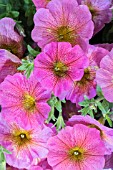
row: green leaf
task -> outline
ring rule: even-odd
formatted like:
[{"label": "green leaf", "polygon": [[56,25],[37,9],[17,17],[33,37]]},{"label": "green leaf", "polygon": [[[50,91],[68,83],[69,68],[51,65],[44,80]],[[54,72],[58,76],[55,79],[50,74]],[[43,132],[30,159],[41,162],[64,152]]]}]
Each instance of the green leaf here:
[{"label": "green leaf", "polygon": [[104,118],[106,114],[107,113],[103,106],[101,102],[96,102],[96,103],[98,107],[101,111],[103,115]]},{"label": "green leaf", "polygon": [[6,162],[5,161],[3,162],[0,161],[1,162],[0,165],[0,170],[6,170]]},{"label": "green leaf", "polygon": [[58,102],[58,100],[53,94],[50,100],[48,100],[48,104],[51,106],[53,106],[57,103],[55,102]]},{"label": "green leaf", "polygon": [[8,3],[6,7],[6,11],[9,12],[12,10],[12,7],[10,3]]},{"label": "green leaf", "polygon": [[86,107],[82,109],[77,112],[81,112],[83,114],[81,115],[85,115],[84,116],[88,114],[90,110],[89,107]]},{"label": "green leaf", "polygon": [[97,94],[100,98],[101,97],[103,96],[101,88],[98,86],[97,85],[96,92],[97,90]]},{"label": "green leaf", "polygon": [[46,122],[49,123],[51,119],[52,120],[55,121],[56,119],[56,117],[54,115],[54,107],[52,105],[51,110],[51,112],[50,110],[49,116]]},{"label": "green leaf", "polygon": [[30,3],[30,0],[24,0],[25,3],[28,4]]},{"label": "green leaf", "polygon": [[27,48],[30,54],[35,57],[36,56],[38,56],[36,55],[40,53],[40,52],[35,50],[29,45],[27,45]]},{"label": "green leaf", "polygon": [[107,121],[110,127],[112,127],[113,123],[112,125],[112,121],[108,115],[106,114],[105,118]]},{"label": "green leaf", "polygon": [[18,67],[17,70],[23,71],[26,70],[26,66],[29,66],[27,65],[22,65]]},{"label": "green leaf", "polygon": [[94,115],[92,110],[89,110],[89,113],[92,118],[94,118]]},{"label": "green leaf", "polygon": [[55,108],[60,112],[62,112],[62,107],[60,99],[59,102],[58,100],[55,104]]},{"label": "green leaf", "polygon": [[55,122],[57,130],[59,131],[60,129],[65,127],[65,124],[62,116],[60,115],[58,118],[56,124]]},{"label": "green leaf", "polygon": [[5,162],[5,157],[3,152],[0,152],[0,164],[3,162]]},{"label": "green leaf", "polygon": [[105,98],[102,103],[102,105],[107,112],[109,108],[109,103]]},{"label": "green leaf", "polygon": [[79,103],[80,106],[88,107],[91,102],[91,99],[90,101],[86,95],[84,97],[84,101],[80,102]]},{"label": "green leaf", "polygon": [[25,74],[27,78],[29,78],[31,74],[31,72],[32,72],[34,68],[34,64],[32,62],[27,69],[26,68]]},{"label": "green leaf", "polygon": [[25,69],[25,74],[28,79],[30,77],[32,70],[33,72],[34,67],[34,63],[27,60],[22,59],[24,60],[22,60],[22,65],[17,68],[17,70],[19,70],[24,71]]},{"label": "green leaf", "polygon": [[17,18],[19,16],[19,12],[17,11],[11,11],[12,16],[13,18]]},{"label": "green leaf", "polygon": [[26,36],[25,33],[24,29],[23,28],[19,23],[20,22],[16,22],[15,29],[16,27],[16,29],[19,33],[21,35],[24,37]]},{"label": "green leaf", "polygon": [[86,107],[89,106],[90,102],[89,100],[85,100],[81,102],[79,102],[80,107],[81,106],[82,106]]},{"label": "green leaf", "polygon": [[62,103],[66,103],[66,100],[61,100]]}]

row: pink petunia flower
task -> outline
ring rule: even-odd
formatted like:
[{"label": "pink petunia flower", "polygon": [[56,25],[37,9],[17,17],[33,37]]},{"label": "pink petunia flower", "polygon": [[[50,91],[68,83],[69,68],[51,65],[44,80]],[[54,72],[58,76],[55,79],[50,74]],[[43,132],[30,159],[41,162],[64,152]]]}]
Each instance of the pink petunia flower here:
[{"label": "pink petunia flower", "polygon": [[100,135],[98,130],[90,128],[86,126],[78,124],[73,127],[68,126],[63,129],[59,132],[57,136],[51,137],[48,141],[48,145],[49,151],[47,159],[49,164],[53,167],[54,170],[63,170],[61,169],[68,170],[75,170],[73,169],[80,170],[87,170],[85,169],[92,170],[102,170],[103,166],[104,168],[105,161],[104,157],[105,149],[104,145],[101,139],[100,140]]},{"label": "pink petunia flower", "polygon": [[10,120],[9,122],[5,122],[4,119],[1,119],[0,124],[0,144],[5,147],[5,148],[11,152],[11,154],[6,154],[6,162],[11,166],[21,169],[25,168],[26,169],[30,169],[27,167],[31,166],[32,163],[34,158],[37,158],[42,159],[46,158],[48,153],[47,144],[48,139],[53,135],[53,133],[51,129],[47,127],[41,128],[36,122],[31,126],[30,124],[26,124],[24,121],[25,119],[20,120],[22,121],[15,121]]},{"label": "pink petunia flower", "polygon": [[87,6],[83,5],[78,6],[78,4],[76,0],[53,0],[49,2],[47,6],[47,9],[42,8],[37,11],[34,17],[34,22],[35,26],[32,32],[32,38],[36,43],[37,41],[38,46],[42,48],[47,44],[51,42],[69,42],[74,46],[75,44],[79,44],[85,51],[86,49],[86,44],[93,34],[93,31],[94,25],[91,19],[91,15]]},{"label": "pink petunia flower", "polygon": [[78,102],[80,102],[84,100],[84,97],[85,95],[90,99],[96,96],[96,79],[95,81],[96,76],[96,72],[99,67],[100,62],[103,57],[107,54],[108,54],[108,51],[102,48],[97,47],[89,45],[88,48],[87,56],[89,60],[89,66],[84,70],[84,74],[81,80],[79,81],[74,81],[73,86],[69,92],[68,93],[66,97],[67,100],[71,100],[71,102],[78,104]]},{"label": "pink petunia flower", "polygon": [[97,72],[96,77],[97,84],[102,88],[102,93],[103,91],[104,96],[109,102],[113,102],[113,97],[112,93],[113,89],[113,73],[112,75],[113,71],[113,48],[110,53],[103,58],[100,63],[100,68]]},{"label": "pink petunia flower", "polygon": [[36,6],[36,10],[40,9],[41,8],[45,8],[47,5],[51,0],[32,0],[35,6]]},{"label": "pink petunia flower", "polygon": [[7,76],[3,83],[1,83],[0,88],[1,92],[1,96],[2,114],[4,118],[10,121],[10,120],[14,119],[18,119],[22,120],[24,118],[26,122],[33,123],[35,122],[33,121],[37,121],[41,124],[45,122],[43,121],[46,120],[50,111],[50,107],[47,103],[47,99],[48,101],[50,97],[50,93],[49,93],[41,87],[40,83],[39,83],[34,75],[32,76],[28,79],[23,75],[20,73],[16,73],[15,75],[11,76]]},{"label": "pink petunia flower", "polygon": [[80,47],[77,45],[72,48],[71,44],[70,43],[62,42],[54,42],[45,46],[42,53],[39,54],[36,58],[34,62],[34,72],[35,76],[45,88],[53,92],[55,96],[59,97],[61,100],[65,98],[67,92],[70,88],[72,85],[73,81],[77,80],[76,81],[81,79],[83,75],[84,69],[85,68],[88,66],[88,60],[86,56]]},{"label": "pink petunia flower", "polygon": [[3,49],[0,49],[0,83],[3,82],[4,78],[8,75],[12,75],[16,73],[17,71],[18,73],[17,68],[17,66],[18,68],[20,64],[21,66],[21,60],[17,57],[8,51]]},{"label": "pink petunia flower", "polygon": [[100,132],[101,139],[104,141],[106,148],[106,154],[110,154],[113,150],[113,131],[112,129],[105,126],[100,123],[96,120],[87,115],[88,116],[75,115],[71,117],[67,123],[68,126],[74,126],[76,124],[82,124],[87,126],[91,128],[98,129]]},{"label": "pink petunia flower", "polygon": [[112,10],[110,8],[112,3],[111,0],[78,0],[79,2],[79,4],[86,5],[87,5],[92,15],[92,20],[93,18],[95,28],[94,29],[94,34],[95,34],[101,30],[105,25],[105,23],[109,23],[111,21],[112,17]]},{"label": "pink petunia flower", "polygon": [[7,18],[2,18],[0,21],[0,49],[5,49],[9,51],[13,54],[20,58],[22,58],[24,50],[23,47],[23,37],[16,32],[15,29],[16,22],[13,19],[9,18],[5,17]]}]

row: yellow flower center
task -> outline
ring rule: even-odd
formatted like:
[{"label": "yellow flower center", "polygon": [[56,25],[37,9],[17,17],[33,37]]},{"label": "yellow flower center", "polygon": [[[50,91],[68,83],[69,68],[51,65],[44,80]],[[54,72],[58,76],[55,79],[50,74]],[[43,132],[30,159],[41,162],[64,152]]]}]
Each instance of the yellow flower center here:
[{"label": "yellow flower center", "polygon": [[73,44],[75,40],[75,30],[73,30],[68,26],[62,26],[58,28],[56,32],[57,36],[57,41],[62,42],[71,42],[69,43]]},{"label": "yellow flower center", "polygon": [[78,147],[76,147],[72,148],[71,150],[69,150],[68,154],[71,160],[78,161],[79,161],[83,160],[84,156],[83,158],[84,154],[84,150],[83,149]]},{"label": "yellow flower center", "polygon": [[22,129],[20,129],[15,123],[12,128],[12,132],[10,137],[9,135],[9,140],[11,140],[13,142],[17,149],[18,150],[23,147],[24,147],[29,144],[31,144],[32,140],[31,134],[32,136],[32,131],[28,130],[30,131]]},{"label": "yellow flower center", "polygon": [[68,69],[66,65],[64,63],[60,62],[56,62],[54,65],[54,70],[55,74],[59,77],[61,77],[65,76]]},{"label": "yellow flower center", "polygon": [[36,102],[35,104],[35,99],[30,95],[29,94],[25,94],[23,98],[23,101],[22,101],[24,109],[27,111],[32,112],[34,111],[36,104],[35,106]]}]

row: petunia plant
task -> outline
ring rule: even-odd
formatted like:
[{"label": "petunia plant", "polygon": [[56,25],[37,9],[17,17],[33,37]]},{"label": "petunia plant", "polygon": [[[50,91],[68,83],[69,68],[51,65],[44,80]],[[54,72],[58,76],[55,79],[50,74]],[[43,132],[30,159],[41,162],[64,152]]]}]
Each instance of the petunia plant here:
[{"label": "petunia plant", "polygon": [[0,170],[113,170],[113,0],[18,0],[1,0],[0,3]]}]

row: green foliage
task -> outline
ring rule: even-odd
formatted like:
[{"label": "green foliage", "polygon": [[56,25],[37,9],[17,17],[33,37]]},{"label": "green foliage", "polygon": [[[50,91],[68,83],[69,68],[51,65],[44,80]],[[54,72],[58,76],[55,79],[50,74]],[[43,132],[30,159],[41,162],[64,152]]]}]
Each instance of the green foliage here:
[{"label": "green foliage", "polygon": [[29,54],[30,54],[35,57],[41,52],[35,50],[29,45],[27,45],[27,50],[28,48]]},{"label": "green foliage", "polygon": [[10,152],[4,148],[5,147],[0,146],[0,170],[6,170],[6,161],[4,153],[9,154],[11,154],[11,152]]},{"label": "green foliage", "polygon": [[110,127],[112,127],[112,120],[110,119],[110,115],[113,114],[110,109],[110,107],[112,107],[109,102],[105,99],[104,98],[100,87],[97,87],[97,93],[98,97],[95,99],[96,98],[88,99],[85,95],[84,100],[85,101],[80,102],[79,105],[82,106],[82,109],[78,111],[82,113],[83,116],[84,114],[84,116],[88,114],[92,117],[94,118],[96,113],[98,113],[99,115],[99,112],[104,119],[105,120],[107,121]]},{"label": "green foliage", "polygon": [[24,35],[26,35],[25,39],[24,39],[27,45],[29,41],[30,44],[32,44],[33,40],[32,42],[31,36],[31,32],[34,26],[33,19],[34,15],[36,11],[35,7],[32,1],[33,0],[18,0],[20,1],[14,0],[0,0],[0,19],[4,17],[9,17],[14,19],[18,25],[19,26],[23,29]]},{"label": "green foliage", "polygon": [[[46,122],[49,123],[51,120],[55,122],[54,126],[56,126],[56,128],[59,132],[60,129],[65,127],[64,118],[63,120],[62,111],[62,103],[65,103],[67,101],[63,100],[62,101],[57,98],[56,98],[53,94],[51,98],[48,102],[48,103],[51,107],[51,112],[50,110],[49,116]],[[59,113],[59,114],[57,118],[55,116],[55,108]]]},{"label": "green foliage", "polygon": [[22,59],[22,65],[21,66],[17,68],[17,70],[24,71],[25,71],[25,74],[27,78],[29,78],[34,68],[34,64],[33,61]]}]

